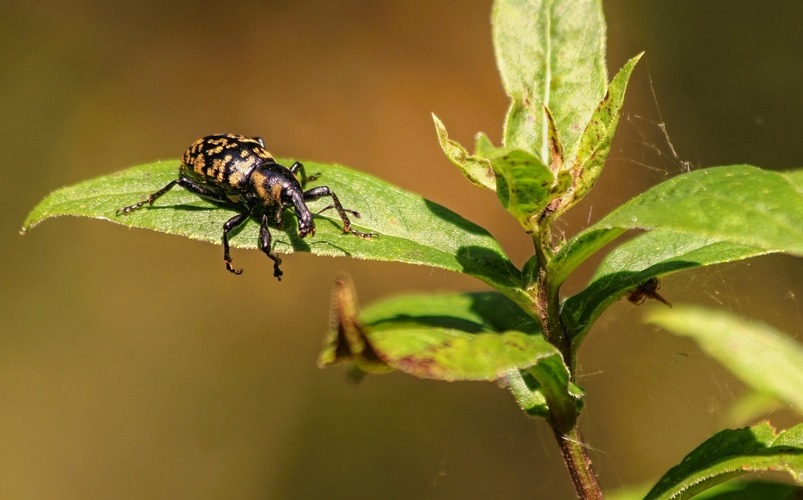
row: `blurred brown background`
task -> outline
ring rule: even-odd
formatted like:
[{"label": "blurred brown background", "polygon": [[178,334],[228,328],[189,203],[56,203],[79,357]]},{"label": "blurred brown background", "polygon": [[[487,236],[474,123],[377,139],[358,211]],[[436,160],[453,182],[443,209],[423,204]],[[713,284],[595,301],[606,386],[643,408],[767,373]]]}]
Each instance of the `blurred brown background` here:
[{"label": "blurred brown background", "polygon": [[[490,194],[472,187],[440,153],[429,112],[436,111],[454,137],[468,145],[481,129],[498,143],[507,102],[496,74],[490,38],[490,0],[452,1],[396,0],[176,2],[4,1],[0,5],[0,147],[2,152],[0,338],[0,499],[185,498],[315,498],[404,499],[571,498],[573,492],[548,426],[524,416],[506,391],[488,383],[439,383],[392,373],[349,386],[341,369],[318,370],[314,362],[327,325],[330,287],[338,270],[351,273],[364,303],[402,292],[478,290],[485,285],[457,274],[403,265],[295,255],[285,258],[285,281],[276,283],[264,254],[234,250],[245,275],[232,277],[220,264],[220,247],[92,220],[52,219],[22,238],[17,233],[26,214],[45,194],[61,186],[158,159],[178,157],[196,137],[229,131],[264,137],[274,155],[341,163],[374,174],[439,202],[491,230],[518,266],[528,258],[531,245]],[[803,2],[773,1],[771,10],[749,0],[606,0],[611,73],[642,49],[648,53],[633,80],[619,134],[598,190],[568,216],[564,229],[571,234],[642,190],[682,171],[659,127],[659,109],[680,158],[696,167],[745,162],[776,169],[801,166]],[[589,392],[582,425],[604,488],[655,479],[699,442],[728,424],[722,414],[744,388],[690,343],[640,324],[643,309],[621,302],[605,314],[583,348],[581,385]],[[803,260],[777,256],[666,278],[662,291],[671,302],[700,302],[770,323],[795,335],[802,331]],[[594,267],[588,265],[568,286],[577,291]],[[786,426],[797,417],[780,411],[772,421]]]}]

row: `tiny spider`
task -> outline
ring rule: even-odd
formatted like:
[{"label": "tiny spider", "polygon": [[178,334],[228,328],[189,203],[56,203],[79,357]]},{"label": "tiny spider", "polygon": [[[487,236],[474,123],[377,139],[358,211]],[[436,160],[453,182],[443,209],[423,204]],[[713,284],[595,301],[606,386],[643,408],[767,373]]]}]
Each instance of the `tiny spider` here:
[{"label": "tiny spider", "polygon": [[628,291],[627,296],[628,301],[636,305],[641,305],[648,299],[654,299],[666,305],[671,308],[673,306],[656,291],[660,289],[661,284],[659,278],[653,277],[646,281],[642,282],[633,290]]}]

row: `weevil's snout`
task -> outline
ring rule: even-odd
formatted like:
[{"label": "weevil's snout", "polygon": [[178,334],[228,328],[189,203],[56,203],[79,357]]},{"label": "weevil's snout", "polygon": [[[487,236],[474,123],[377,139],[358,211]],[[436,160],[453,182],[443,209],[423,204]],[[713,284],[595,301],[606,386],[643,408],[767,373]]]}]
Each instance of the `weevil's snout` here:
[{"label": "weevil's snout", "polygon": [[299,228],[298,233],[299,237],[303,238],[307,236],[314,236],[315,230],[315,226],[311,216],[308,221],[306,218],[301,218],[299,221]]}]

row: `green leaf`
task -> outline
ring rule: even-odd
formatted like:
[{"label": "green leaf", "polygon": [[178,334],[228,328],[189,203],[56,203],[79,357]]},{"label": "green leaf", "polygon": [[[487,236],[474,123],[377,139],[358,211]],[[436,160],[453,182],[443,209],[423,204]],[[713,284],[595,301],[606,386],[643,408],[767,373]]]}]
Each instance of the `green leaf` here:
[{"label": "green leaf", "polygon": [[370,329],[366,335],[381,359],[393,368],[421,378],[450,381],[467,380],[483,380],[492,381],[504,377],[508,370],[528,368],[543,359],[555,355],[555,348],[540,336],[528,335],[522,332],[512,331],[497,333],[468,332],[453,328],[431,327],[415,327],[404,328],[394,327]]},{"label": "green leaf", "polygon": [[497,292],[474,292],[449,295],[416,295],[402,296],[384,300],[365,309],[360,316],[360,321],[370,328],[379,328],[387,325],[407,327],[411,325],[420,326],[433,326],[458,329],[471,333],[487,332],[499,332],[515,330],[530,334],[540,334],[538,323],[507,297]]},{"label": "green leaf", "polygon": [[[756,480],[751,481],[745,480],[734,480],[715,486],[699,495],[693,496],[694,500],[793,500],[799,498],[803,492],[803,488],[787,484]],[[606,491],[604,496],[605,500],[642,500],[650,487],[639,486],[630,486],[611,491]]]},{"label": "green leaf", "polygon": [[[488,156],[498,149],[493,144],[491,140],[482,132],[478,132],[475,137],[475,156],[487,157]],[[495,183],[493,188],[495,191]]]},{"label": "green leaf", "polygon": [[[735,261],[770,253],[763,249],[666,229],[658,229],[635,237],[613,250],[600,265],[588,286],[579,293],[567,299],[561,312],[561,316],[573,341],[574,349],[578,348],[593,323],[605,309],[642,283],[654,277],[658,277],[693,268]],[[592,242],[601,232],[590,232],[589,237]]]},{"label": "green leaf", "polygon": [[646,496],[644,500],[663,500],[689,498],[724,481],[755,471],[783,471],[789,473],[796,482],[803,483],[803,423],[776,436],[775,431],[767,422],[752,427],[735,430],[724,430],[707,440],[683,459],[681,463],[668,471]]},{"label": "green leaf", "polygon": [[775,251],[803,256],[803,187],[802,176],[769,171],[746,165],[735,165],[697,170],[663,182],[627,203],[596,224],[595,228],[655,229],[661,227]]},{"label": "green leaf", "polygon": [[580,0],[561,2],[550,0],[496,0],[492,15],[494,48],[504,87],[512,102],[505,123],[505,146],[530,151],[538,154],[544,163],[548,162],[548,131],[545,122],[544,105],[552,111],[568,158],[573,156],[583,130],[604,93],[607,83],[606,54],[606,29],[601,0]]},{"label": "green leaf", "polygon": [[681,306],[671,310],[649,310],[646,320],[680,336],[689,337],[696,341],[704,352],[718,361],[749,387],[758,392],[770,395],[794,407],[799,413],[803,413],[803,346],[783,333],[765,324],[746,321],[727,312],[691,306]]},{"label": "green leaf", "polygon": [[739,165],[699,170],[679,176],[656,186],[622,206],[596,224],[577,235],[564,245],[548,265],[555,286],[559,286],[578,265],[595,252],[629,229],[653,230],[623,245],[609,256],[585,290],[566,300],[561,315],[573,340],[573,349],[577,349],[593,322],[606,307],[646,280],[684,269],[740,260],[773,252],[786,252],[803,256],[803,175],[797,172],[789,174],[765,171],[750,166]]},{"label": "green leaf", "polygon": [[571,382],[571,375],[561,356],[556,355],[547,358],[531,367],[527,371],[537,381],[541,391],[546,399],[549,410],[549,418],[554,427],[561,432],[567,432],[575,426],[577,417],[582,409],[583,390]]},{"label": "green leaf", "polygon": [[561,186],[555,184],[555,176],[550,169],[536,157],[526,151],[515,149],[498,149],[488,157],[496,175],[497,187],[497,195],[503,207],[516,218],[522,227],[531,232],[535,230],[535,223],[531,219],[545,208],[547,204],[561,194],[560,190]]},{"label": "green leaf", "polygon": [[794,500],[803,496],[803,488],[797,487],[793,485],[763,481],[754,481],[734,480],[716,486],[693,498],[697,500]]},{"label": "green leaf", "polygon": [[384,301],[363,311],[361,320],[367,340],[382,360],[395,369],[420,377],[441,380],[494,380],[504,377],[509,370],[529,368],[543,359],[557,354],[557,349],[545,341],[537,331],[537,324],[514,303],[499,293],[484,292],[453,295],[433,296],[429,295],[401,297]]},{"label": "green leaf", "polygon": [[[285,218],[285,231],[273,230],[276,253],[304,251],[327,256],[348,256],[360,259],[392,261],[431,266],[472,275],[511,296],[527,301],[521,290],[520,273],[509,260],[499,245],[487,231],[442,206],[363,173],[335,165],[305,162],[307,172],[323,174],[314,185],[328,185],[335,191],[345,207],[359,211],[363,217],[353,220],[356,229],[380,234],[369,241],[342,232],[342,223],[332,211],[317,216],[315,237],[298,238],[295,217],[289,214]],[[103,219],[130,227],[140,227],[220,244],[223,224],[235,213],[204,200],[178,186],[159,199],[153,207],[147,207],[127,215],[115,215],[118,209],[143,199],[177,177],[178,160],[144,165],[61,189],[49,195],[30,213],[23,226],[22,233],[49,217],[72,215]],[[257,249],[258,224],[251,219],[231,241],[233,247]],[[313,212],[327,206],[327,199],[309,203]]]},{"label": "green leaf", "polygon": [[[452,163],[456,165],[467,179],[475,185],[487,189],[494,191],[496,190],[496,177],[489,161],[478,153],[477,155],[469,155],[466,149],[457,142],[448,138],[448,134],[444,125],[438,117],[433,113],[432,115],[442,150]],[[493,147],[487,137],[482,135],[482,146],[487,148],[488,146]]]},{"label": "green leaf", "polygon": [[529,373],[525,371],[515,370],[510,370],[507,374],[507,381],[508,387],[519,405],[526,413],[532,416],[546,418],[549,416],[549,407],[540,383]]},{"label": "green leaf", "polygon": [[496,291],[435,296],[429,295],[401,297],[384,301],[365,310],[360,317],[367,340],[379,357],[391,367],[418,377],[452,381],[461,380],[495,380],[505,377],[511,390],[523,409],[532,415],[547,417],[555,421],[570,418],[570,422],[559,422],[570,427],[582,407],[582,390],[571,382],[569,372],[557,349],[542,338],[537,323],[509,299]]},{"label": "green leaf", "polygon": [[609,86],[605,96],[598,105],[584,131],[580,141],[576,156],[569,163],[568,169],[572,172],[574,183],[569,196],[563,199],[558,210],[558,215],[577,203],[589,192],[601,174],[605,162],[610,150],[611,145],[619,120],[629,79],[643,53],[629,60],[614,78]]},{"label": "green leaf", "polygon": [[576,235],[563,245],[547,265],[547,270],[556,286],[562,285],[571,273],[583,262],[599,250],[626,232],[624,229],[593,229],[589,228]]},{"label": "green leaf", "polygon": [[803,256],[803,176],[800,172],[784,173],[768,171],[745,165],[701,169],[681,175],[659,184],[628,202],[594,225],[575,236],[562,248],[550,264],[550,268],[559,283],[589,256],[629,229],[652,230],[662,228],[739,245],[752,246],[770,252],[783,252]]}]

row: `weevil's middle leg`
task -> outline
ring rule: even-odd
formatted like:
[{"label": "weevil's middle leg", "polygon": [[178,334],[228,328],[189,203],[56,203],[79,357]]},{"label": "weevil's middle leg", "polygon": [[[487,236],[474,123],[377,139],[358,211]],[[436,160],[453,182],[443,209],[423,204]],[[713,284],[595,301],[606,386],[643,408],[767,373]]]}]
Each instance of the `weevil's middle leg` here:
[{"label": "weevil's middle leg", "polygon": [[227,270],[237,275],[241,274],[243,270],[241,269],[234,269],[231,265],[230,249],[228,239],[228,233],[232,230],[238,227],[248,220],[251,211],[247,211],[236,215],[230,219],[224,224],[223,229],[222,241],[224,248],[224,260]]},{"label": "weevil's middle leg", "polygon": [[283,274],[279,267],[282,261],[271,249],[272,237],[268,225],[269,220],[267,214],[263,214],[260,226],[260,248],[268,257],[274,261],[274,276],[280,281]]}]

